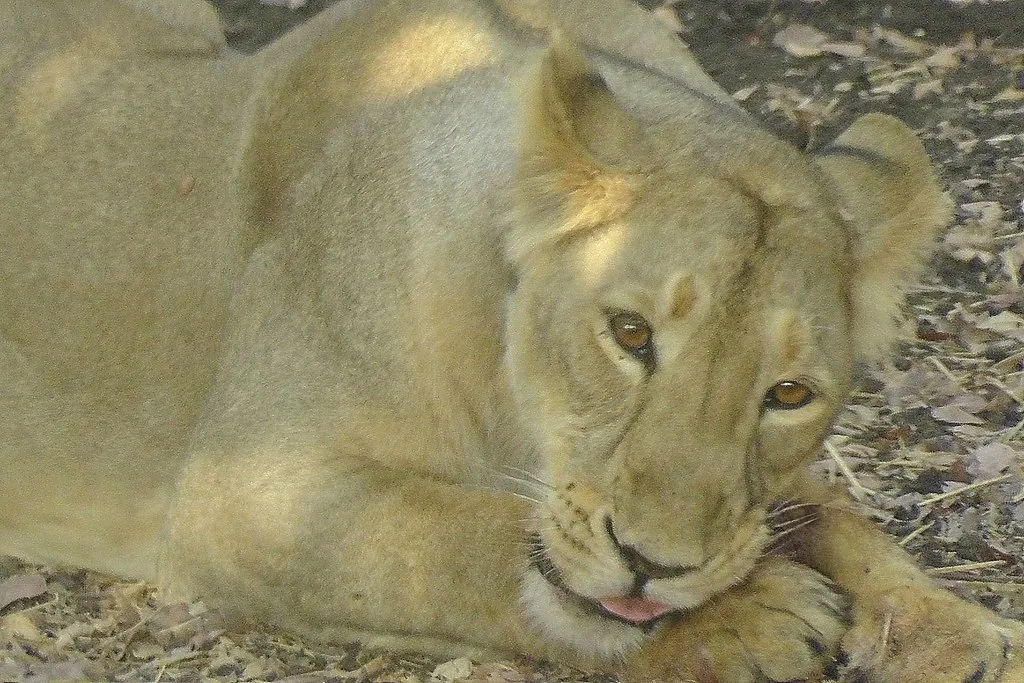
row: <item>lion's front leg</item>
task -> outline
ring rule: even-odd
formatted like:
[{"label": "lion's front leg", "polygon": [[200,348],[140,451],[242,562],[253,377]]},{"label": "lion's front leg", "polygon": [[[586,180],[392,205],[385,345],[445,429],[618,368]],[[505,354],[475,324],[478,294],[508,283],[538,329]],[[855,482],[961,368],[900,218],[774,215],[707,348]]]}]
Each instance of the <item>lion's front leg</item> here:
[{"label": "lion's front leg", "polygon": [[544,657],[558,657],[526,624],[520,609],[521,581],[528,559],[523,527],[532,510],[513,496],[469,490],[428,477],[309,450],[294,449],[284,453],[269,448],[238,455],[195,456],[184,478],[169,529],[169,541],[162,563],[161,582],[173,596],[202,597],[231,613],[264,621],[320,639],[357,640],[371,646],[473,656],[502,652],[521,652]]},{"label": "lion's front leg", "polygon": [[800,559],[833,579],[852,599],[853,625],[844,638],[843,647],[863,680],[882,683],[1015,683],[1024,679],[1024,626],[962,600],[935,585],[893,541],[870,522],[843,508],[841,503],[822,505],[818,522],[798,540]]},{"label": "lion's front leg", "polygon": [[668,623],[626,663],[622,678],[631,681],[692,681],[698,683],[751,683],[817,679],[828,669],[838,651],[839,642],[849,625],[845,598],[836,591],[833,583],[817,572],[801,564],[781,558],[765,558],[743,583],[723,593],[704,605]]}]

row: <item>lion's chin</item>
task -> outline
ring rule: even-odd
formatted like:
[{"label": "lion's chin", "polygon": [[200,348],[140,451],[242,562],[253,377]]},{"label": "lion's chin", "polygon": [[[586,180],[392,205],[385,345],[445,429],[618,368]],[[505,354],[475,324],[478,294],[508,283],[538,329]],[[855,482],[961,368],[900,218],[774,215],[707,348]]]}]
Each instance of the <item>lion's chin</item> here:
[{"label": "lion's chin", "polygon": [[638,647],[652,628],[656,626],[667,612],[643,622],[636,622],[618,615],[604,607],[600,603],[568,592],[550,583],[535,569],[530,569],[524,577],[522,603],[526,611],[545,635],[575,649],[582,655],[604,659],[617,659]]}]

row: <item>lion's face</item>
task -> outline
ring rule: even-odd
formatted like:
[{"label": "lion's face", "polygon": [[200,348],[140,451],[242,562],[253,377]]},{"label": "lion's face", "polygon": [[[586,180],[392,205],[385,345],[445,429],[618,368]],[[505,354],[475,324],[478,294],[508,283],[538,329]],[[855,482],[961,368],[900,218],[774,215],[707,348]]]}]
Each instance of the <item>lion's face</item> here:
[{"label": "lion's face", "polygon": [[[717,178],[696,176],[691,168],[664,170],[633,189],[634,203],[624,214],[533,259],[511,303],[509,361],[525,422],[532,426],[544,457],[542,478],[553,487],[539,511],[535,548],[539,565],[559,588],[587,600],[596,613],[640,623],[650,620],[652,604],[614,601],[621,596],[643,597],[674,608],[694,607],[745,576],[770,541],[767,519],[771,507],[790,497],[793,480],[815,456],[850,378],[849,301],[842,287],[846,242],[842,226],[820,211],[768,206]],[[815,258],[792,246],[806,245]],[[815,234],[813,248],[802,241]]]},{"label": "lion's face", "polygon": [[[791,150],[733,166],[698,153],[668,125],[633,132],[633,140],[614,139],[613,149],[634,146],[641,161],[616,165],[621,153],[589,151],[586,127],[627,132],[633,123],[616,109],[592,78],[577,82],[583,92],[559,101],[555,88],[573,85],[558,69],[573,70],[555,53],[539,101],[548,118],[534,121],[536,146],[524,155],[518,224],[507,248],[519,271],[519,285],[510,298],[506,335],[508,372],[520,413],[541,454],[537,469],[551,491],[538,505],[532,571],[526,581],[526,605],[548,630],[586,651],[612,653],[632,646],[664,613],[696,606],[744,578],[773,542],[807,521],[785,509],[845,397],[858,347],[857,321],[868,284],[857,282],[855,219],[816,165]],[[573,112],[588,96],[594,99],[581,124]]]}]

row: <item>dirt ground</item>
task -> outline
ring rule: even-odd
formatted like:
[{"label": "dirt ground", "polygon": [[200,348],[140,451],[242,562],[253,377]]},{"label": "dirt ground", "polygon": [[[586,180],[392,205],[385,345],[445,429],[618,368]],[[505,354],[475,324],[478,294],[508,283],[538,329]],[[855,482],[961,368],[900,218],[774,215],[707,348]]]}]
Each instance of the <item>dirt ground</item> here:
[{"label": "dirt ground", "polygon": [[[770,129],[813,151],[863,111],[894,113],[916,129],[935,161],[958,210],[923,285],[911,294],[911,342],[901,347],[893,363],[868,371],[816,466],[825,477],[843,479],[881,524],[945,586],[1016,619],[1024,615],[1024,287],[1024,2],[793,0],[682,0],[667,7],[648,2],[668,22],[680,21],[680,31],[709,72]],[[273,631],[229,629],[201,603],[159,606],[147,586],[76,570],[31,566],[0,558],[0,682],[73,680],[150,681],[426,682],[461,679],[499,683],[593,680],[578,673],[526,661],[490,662],[449,661],[303,642]],[[298,10],[262,6],[251,0],[218,0],[230,41],[238,49],[251,51],[328,4],[317,0]]]}]

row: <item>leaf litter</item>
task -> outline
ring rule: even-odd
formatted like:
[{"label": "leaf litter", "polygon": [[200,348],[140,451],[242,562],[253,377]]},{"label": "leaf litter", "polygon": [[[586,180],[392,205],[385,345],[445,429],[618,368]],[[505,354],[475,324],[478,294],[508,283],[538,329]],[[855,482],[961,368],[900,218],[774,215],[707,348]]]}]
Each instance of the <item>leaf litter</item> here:
[{"label": "leaf litter", "polygon": [[[884,1],[861,3],[876,14],[855,25],[826,2],[745,3],[747,16],[731,15],[715,3],[680,0],[653,6],[662,21],[687,35],[696,25],[717,38],[690,42],[712,75],[779,134],[812,149],[862,112],[877,110],[895,112],[914,126],[944,175],[957,216],[936,251],[930,277],[910,294],[908,339],[890,363],[867,370],[814,468],[825,478],[844,483],[875,520],[898,540],[943,586],[1016,619],[1024,615],[1024,291],[1024,94],[1024,48],[965,31],[952,43],[885,26]],[[201,602],[162,605],[150,586],[79,570],[33,566],[0,558],[0,681],[286,681],[293,683],[336,681],[516,683],[596,680],[591,676],[534,661],[472,662],[367,650],[358,646],[304,642],[283,634],[231,625]],[[260,15],[255,2],[219,0],[232,39],[250,49],[283,30],[266,26],[267,16],[281,21],[281,12]],[[233,35],[230,18],[241,13],[240,30]],[[323,8],[325,0],[310,0],[308,11]],[[272,3],[295,7],[306,3],[281,0]]]}]

